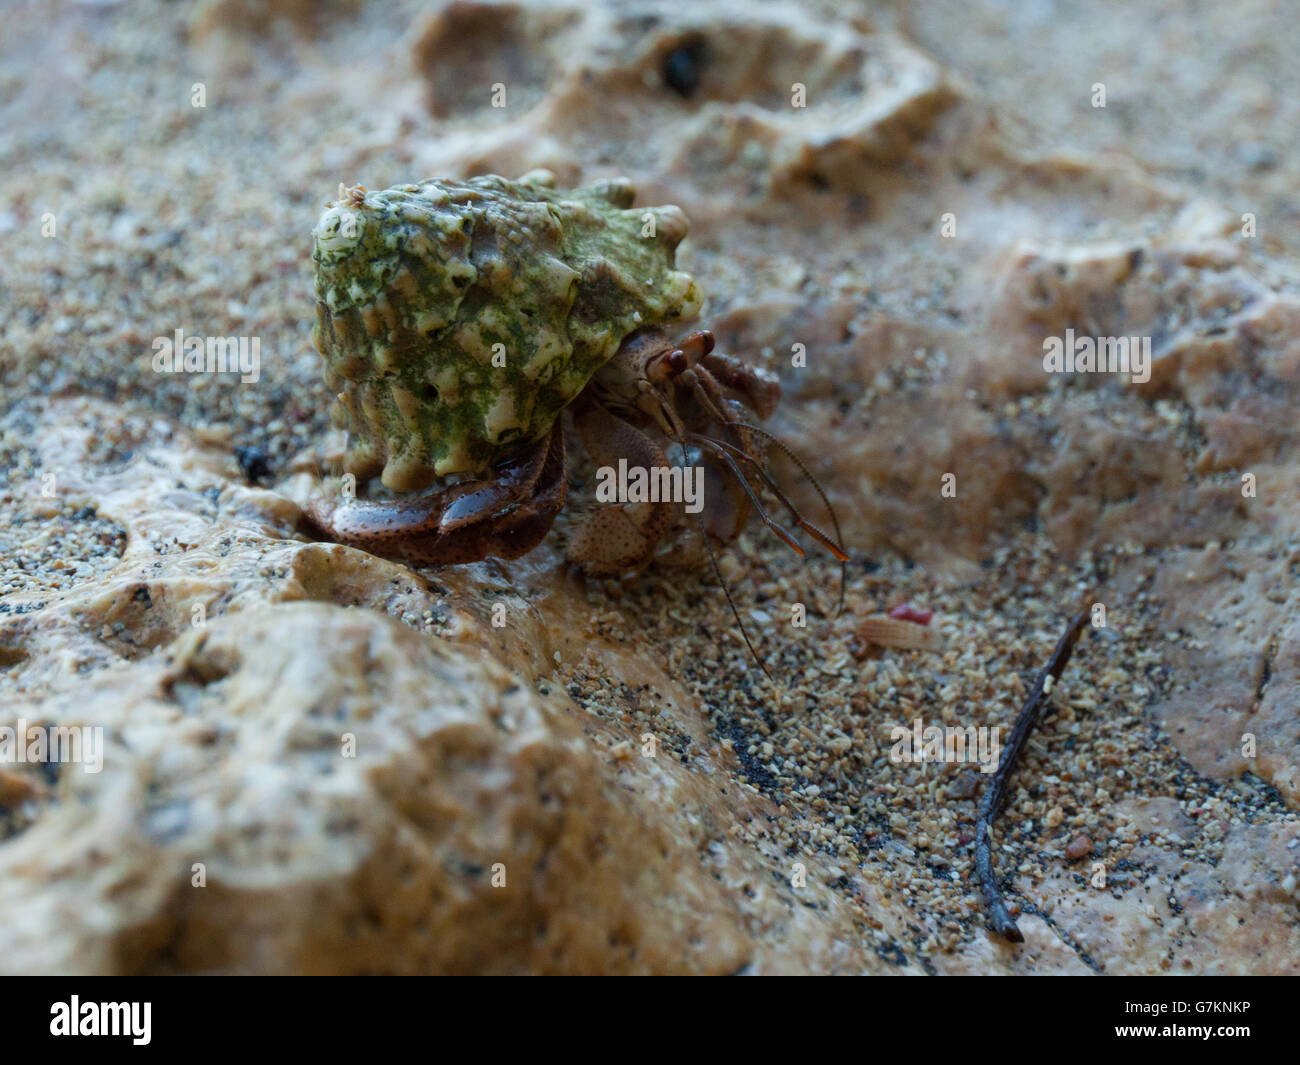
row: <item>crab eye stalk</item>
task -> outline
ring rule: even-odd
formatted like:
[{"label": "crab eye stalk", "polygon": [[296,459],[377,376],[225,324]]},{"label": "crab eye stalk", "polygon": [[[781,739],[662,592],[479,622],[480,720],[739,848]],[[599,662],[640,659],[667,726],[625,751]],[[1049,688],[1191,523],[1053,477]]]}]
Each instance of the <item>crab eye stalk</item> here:
[{"label": "crab eye stalk", "polygon": [[674,373],[679,374],[684,373],[689,367],[689,362],[684,352],[679,349],[671,352],[667,357],[669,367]]}]

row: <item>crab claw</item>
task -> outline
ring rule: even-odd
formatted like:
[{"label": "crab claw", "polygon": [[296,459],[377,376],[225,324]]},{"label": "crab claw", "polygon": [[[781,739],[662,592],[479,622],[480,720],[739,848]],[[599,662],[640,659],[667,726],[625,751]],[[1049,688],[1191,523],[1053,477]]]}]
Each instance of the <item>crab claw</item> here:
[{"label": "crab claw", "polygon": [[516,558],[532,549],[545,537],[564,501],[567,480],[563,433],[558,423],[548,436],[521,454],[494,467],[492,479],[464,482],[436,492],[387,500],[344,500],[323,496],[309,503],[305,511],[313,524],[333,540],[358,546],[376,554],[432,564],[461,564],[489,557]]}]

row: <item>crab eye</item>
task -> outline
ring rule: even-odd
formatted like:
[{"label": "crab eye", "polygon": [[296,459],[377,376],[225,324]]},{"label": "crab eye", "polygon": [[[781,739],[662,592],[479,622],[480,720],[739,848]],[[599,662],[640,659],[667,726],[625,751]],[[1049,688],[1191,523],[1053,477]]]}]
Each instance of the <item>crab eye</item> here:
[{"label": "crab eye", "polygon": [[678,374],[684,373],[689,367],[688,361],[684,353],[679,349],[671,352],[667,358],[668,364],[671,370]]}]

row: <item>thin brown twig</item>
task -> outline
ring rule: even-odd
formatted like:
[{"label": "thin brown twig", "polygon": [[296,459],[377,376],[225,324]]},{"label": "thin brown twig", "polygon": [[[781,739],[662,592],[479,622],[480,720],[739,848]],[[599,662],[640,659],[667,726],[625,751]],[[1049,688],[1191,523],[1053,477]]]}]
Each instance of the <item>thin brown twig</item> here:
[{"label": "thin brown twig", "polygon": [[1085,610],[1072,619],[1067,630],[1058,643],[1047,665],[1041,672],[1013,727],[1008,743],[1003,749],[998,767],[983,797],[976,827],[976,866],[990,920],[995,931],[1011,942],[1023,942],[1024,938],[1006,905],[997,884],[993,865],[990,838],[991,828],[1004,799],[1006,788],[1022,750],[1040,715],[1055,682],[1063,672],[1089,616]]}]

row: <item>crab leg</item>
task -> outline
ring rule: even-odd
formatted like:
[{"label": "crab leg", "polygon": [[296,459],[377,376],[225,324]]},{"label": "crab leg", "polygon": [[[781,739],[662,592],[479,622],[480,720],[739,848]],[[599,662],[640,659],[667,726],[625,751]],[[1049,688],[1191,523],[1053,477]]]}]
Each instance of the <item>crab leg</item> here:
[{"label": "crab leg", "polygon": [[336,541],[362,546],[379,554],[394,555],[437,564],[454,564],[478,560],[491,554],[507,558],[517,557],[541,541],[563,502],[565,486],[565,456],[562,430],[558,423],[549,436],[520,455],[496,466],[491,480],[465,482],[437,492],[385,501],[315,499],[306,508],[312,522]]},{"label": "crab leg", "polygon": [[[716,447],[735,453],[741,458],[752,465],[764,483],[778,498],[790,513],[797,525],[815,538],[837,561],[846,562],[850,559],[837,541],[833,540],[814,523],[805,518],[771,475],[755,458],[729,442],[709,438],[709,442]],[[767,436],[764,431],[752,426],[744,425],[747,430]],[[785,449],[786,454],[798,464],[797,457]],[[772,437],[772,442],[782,448],[781,442]],[[824,493],[821,497],[825,503]]]},{"label": "crab leg", "polygon": [[799,556],[804,558],[805,552],[792,535],[781,526],[769,515],[738,464],[725,448],[731,446],[698,434],[689,434],[688,439],[709,448],[714,455],[723,460],[733,474],[737,482],[749,498],[761,521],[769,528]]},{"label": "crab leg", "polygon": [[[671,507],[650,503],[609,504],[595,511],[576,532],[569,546],[568,556],[591,576],[609,576],[634,568],[641,568],[651,560],[656,546],[672,525]],[[667,456],[651,438],[592,399],[575,412],[574,423],[588,453],[597,466],[615,466],[620,458],[648,469],[669,466]]]}]

